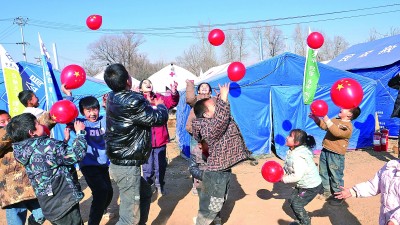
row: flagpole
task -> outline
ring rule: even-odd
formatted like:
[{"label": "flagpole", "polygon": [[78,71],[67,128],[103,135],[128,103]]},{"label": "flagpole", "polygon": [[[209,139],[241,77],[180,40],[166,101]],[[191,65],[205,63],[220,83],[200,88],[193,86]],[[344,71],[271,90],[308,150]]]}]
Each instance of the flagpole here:
[{"label": "flagpole", "polygon": [[57,52],[56,43],[53,43],[52,48],[53,46],[53,51],[54,61],[55,59],[54,64],[56,65],[54,65],[56,70],[59,70],[59,63],[58,56]]}]

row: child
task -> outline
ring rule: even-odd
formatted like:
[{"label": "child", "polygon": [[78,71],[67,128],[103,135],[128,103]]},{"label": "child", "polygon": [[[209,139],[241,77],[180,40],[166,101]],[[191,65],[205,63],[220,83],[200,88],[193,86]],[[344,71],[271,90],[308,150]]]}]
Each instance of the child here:
[{"label": "child", "polygon": [[71,148],[64,142],[50,138],[44,135],[43,126],[39,124],[35,116],[30,113],[24,113],[11,119],[6,128],[8,134],[13,142],[13,146],[15,159],[23,165],[29,178],[43,212],[47,220],[56,225],[69,224],[83,224],[79,209],[79,201],[84,197],[80,187],[75,169],[74,164],[82,160],[86,153],[85,127],[82,122],[76,121],[74,125],[77,135]]},{"label": "child", "polygon": [[11,119],[9,114],[5,110],[0,110],[0,189],[0,206],[5,210],[6,214],[7,224],[20,225],[24,225],[27,217],[27,211],[29,210],[31,214],[28,219],[28,224],[44,224],[45,219],[39,204],[24,168],[20,163],[15,160],[12,147],[11,140],[7,137],[5,127]]},{"label": "child", "polygon": [[400,175],[400,160],[391,160],[384,165],[375,175],[373,178],[368,181],[361,183],[357,184],[351,188],[339,187],[343,190],[335,193],[335,198],[340,199],[346,199],[352,197],[368,197],[377,195],[381,193],[381,203],[379,219],[379,225],[396,225],[400,224],[400,211],[399,207],[400,203]]},{"label": "child", "polygon": [[228,101],[229,83],[222,86],[220,84],[220,97],[214,100],[208,98],[197,101],[194,107],[196,118],[192,123],[193,133],[193,137],[199,142],[204,142],[208,147],[207,169],[203,173],[203,178],[202,183],[204,188],[199,196],[199,210],[196,222],[197,225],[210,224],[220,211],[226,199],[229,187],[231,172],[231,168],[241,162],[249,159],[250,153],[245,144],[239,128],[230,113],[230,106]]},{"label": "child", "polygon": [[[46,111],[40,108],[38,108],[39,106],[39,100],[35,94],[32,90],[22,90],[18,95],[18,97],[22,105],[26,107],[23,112],[24,113],[30,113],[36,116],[40,124],[44,125],[45,126],[50,130],[54,127],[56,123],[50,116],[49,112]],[[67,95],[66,99],[71,101],[74,99],[70,96],[72,95],[71,90],[65,88],[65,87],[64,83],[61,87],[62,92]]]},{"label": "child", "polygon": [[[194,82],[190,81],[191,80],[186,80],[186,103],[191,107],[193,107],[196,102],[199,100],[206,98],[210,98],[211,96],[212,91],[211,86],[207,83],[204,82],[198,85],[197,92],[197,96],[195,95],[194,86]],[[193,108],[190,111],[189,115],[186,122],[186,129],[189,133],[191,135],[190,142],[190,148],[191,156],[193,155],[192,152],[199,145],[196,141],[192,136],[192,121],[196,118],[194,113]],[[192,175],[193,179],[193,183],[192,192],[195,195],[197,195],[197,187],[199,184],[199,180],[195,178]],[[203,163],[199,157],[200,161],[195,163]]]},{"label": "child", "polygon": [[[165,182],[164,180],[167,166],[166,153],[166,145],[169,141],[169,136],[168,132],[167,123],[160,126],[156,126],[152,127],[152,150],[149,158],[147,162],[142,166],[143,170],[143,176],[147,182],[158,190],[158,194],[162,195],[166,194],[165,187],[164,189]],[[152,106],[155,106],[155,102],[154,99],[163,99],[165,106],[169,109],[174,108],[178,104],[179,100],[179,93],[177,90],[177,83],[171,84],[171,94],[167,96],[162,95],[158,93],[153,93],[153,86],[150,80],[146,79],[141,81],[139,85],[139,89],[142,94],[148,100]],[[155,177],[154,182],[153,179],[154,175]]]},{"label": "child", "polygon": [[99,117],[100,103],[94,96],[87,96],[79,100],[79,108],[80,112],[86,119],[77,119],[84,123],[86,133],[85,138],[87,142],[88,148],[85,156],[81,162],[79,162],[79,167],[88,185],[92,192],[93,199],[91,205],[88,224],[90,225],[94,224],[99,225],[104,213],[112,200],[113,194],[113,190],[109,173],[109,161],[106,154],[104,137],[106,126],[106,117],[102,116]]},{"label": "child", "polygon": [[318,169],[313,160],[313,154],[311,150],[315,145],[315,140],[312,136],[308,136],[303,130],[298,129],[294,129],[290,131],[289,135],[286,139],[286,144],[289,148],[284,165],[285,174],[281,180],[285,183],[296,183],[296,187],[293,191],[289,200],[290,205],[298,221],[290,223],[292,225],[300,224],[311,225],[311,220],[304,208],[308,203],[312,201],[322,188],[321,179],[318,172]]},{"label": "child", "polygon": [[323,140],[323,148],[320,155],[319,168],[319,172],[322,180],[323,190],[322,198],[329,200],[330,205],[341,205],[343,201],[336,198],[331,198],[332,194],[341,191],[339,187],[344,185],[343,178],[344,174],[345,154],[347,150],[349,140],[352,134],[353,126],[351,121],[355,119],[360,115],[361,111],[362,110],[358,107],[350,109],[341,109],[338,118],[330,119],[325,115],[322,120],[318,117],[311,114],[309,115],[319,127],[327,131],[327,132]]},{"label": "child", "polygon": [[121,64],[112,64],[106,68],[104,75],[104,79],[108,87],[112,90],[108,95],[106,107],[107,125],[105,137],[107,154],[111,162],[110,167],[110,175],[116,183],[119,189],[120,199],[119,224],[146,224],[150,207],[152,194],[150,185],[141,176],[141,165],[145,163],[151,152],[151,127],[165,125],[168,120],[168,110],[161,99],[154,98],[154,107],[139,93],[131,91],[132,85],[132,79],[125,67]]}]

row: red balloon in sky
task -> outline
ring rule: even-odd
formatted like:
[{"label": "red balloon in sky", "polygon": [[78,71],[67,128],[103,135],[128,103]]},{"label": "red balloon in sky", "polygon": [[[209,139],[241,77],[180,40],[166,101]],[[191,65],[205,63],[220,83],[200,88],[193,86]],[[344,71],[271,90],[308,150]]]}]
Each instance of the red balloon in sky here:
[{"label": "red balloon in sky", "polygon": [[96,30],[100,28],[102,24],[102,16],[98,15],[91,15],[86,19],[86,23],[89,29],[90,28],[92,30]]},{"label": "red balloon in sky", "polygon": [[240,62],[232,62],[228,67],[227,71],[228,75],[228,77],[231,81],[235,82],[241,80],[244,76],[246,72],[246,69],[244,65]]},{"label": "red balloon in sky", "polygon": [[321,47],[322,46],[324,42],[324,38],[322,34],[318,32],[311,32],[307,38],[307,43],[309,47],[313,49],[317,49]]},{"label": "red balloon in sky", "polygon": [[83,68],[78,65],[72,64],[67,66],[62,70],[61,75],[61,83],[65,85],[67,89],[75,89],[80,87],[85,83],[86,79],[86,74]]},{"label": "red balloon in sky", "polygon": [[225,36],[223,31],[219,29],[214,29],[212,30],[211,30],[208,36],[208,39],[209,41],[212,45],[217,46],[221,45],[224,41],[225,40]]},{"label": "red balloon in sky", "polygon": [[284,172],[282,166],[278,163],[272,160],[268,161],[266,161],[262,167],[261,172],[264,179],[269,182],[273,183],[281,181],[284,174]]},{"label": "red balloon in sky", "polygon": [[334,104],[340,107],[340,108],[349,109],[357,107],[361,102],[363,98],[363,90],[361,86],[356,80],[349,78],[343,78],[334,83],[331,89],[330,94],[332,100]]},{"label": "red balloon in sky", "polygon": [[312,114],[319,117],[323,117],[323,116],[327,115],[328,111],[328,107],[327,103],[323,100],[314,100],[310,106],[310,107]]},{"label": "red balloon in sky", "polygon": [[55,103],[54,103],[49,112],[52,119],[58,123],[66,124],[71,122],[76,118],[78,114],[78,110],[74,103],[68,100],[61,100]]}]

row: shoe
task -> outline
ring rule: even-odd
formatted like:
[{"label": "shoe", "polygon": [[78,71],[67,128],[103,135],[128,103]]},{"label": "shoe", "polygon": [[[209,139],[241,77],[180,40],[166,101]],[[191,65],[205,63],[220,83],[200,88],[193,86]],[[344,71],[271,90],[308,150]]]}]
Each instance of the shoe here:
[{"label": "shoe", "polygon": [[157,188],[158,192],[158,195],[166,195],[167,193],[165,189],[166,188],[159,187],[161,188]]},{"label": "shoe", "polygon": [[344,200],[342,199],[341,199],[334,198],[330,199],[328,203],[333,206],[339,206],[343,204]]},{"label": "shoe", "polygon": [[110,219],[115,217],[115,214],[111,212],[108,211],[111,209],[106,209],[108,210],[105,210],[103,214],[103,218]]},{"label": "shoe", "polygon": [[217,216],[213,221],[214,223],[214,225],[222,225],[222,219],[221,218]]},{"label": "shoe", "polygon": [[324,192],[324,193],[317,196],[317,199],[328,201],[331,197],[332,199],[332,194],[329,192]]},{"label": "shoe", "polygon": [[198,192],[196,188],[194,186],[192,189],[192,194],[197,196],[198,194]]}]

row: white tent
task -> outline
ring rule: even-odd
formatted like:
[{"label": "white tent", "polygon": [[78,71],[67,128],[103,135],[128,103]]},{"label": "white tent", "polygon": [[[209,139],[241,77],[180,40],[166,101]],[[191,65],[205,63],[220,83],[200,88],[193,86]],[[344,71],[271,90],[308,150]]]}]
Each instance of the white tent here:
[{"label": "white tent", "polygon": [[213,77],[219,74],[226,73],[227,73],[227,69],[231,63],[228,63],[213,67],[209,69],[205,72],[201,74],[200,75],[196,83],[196,84],[200,83],[204,80],[209,79],[207,78]]},{"label": "white tent", "polygon": [[166,91],[166,87],[170,88],[170,84],[173,84],[174,81],[178,83],[178,90],[184,90],[186,87],[186,80],[192,80],[197,81],[198,77],[193,74],[187,70],[183,68],[173,64],[170,64],[159,71],[150,76],[148,79],[152,82],[153,86],[153,91],[156,92],[162,93]]},{"label": "white tent", "polygon": [[[93,77],[98,79],[100,80],[104,80],[104,70],[100,72],[94,76]],[[138,86],[140,82],[140,81],[132,77],[132,87]]]}]

